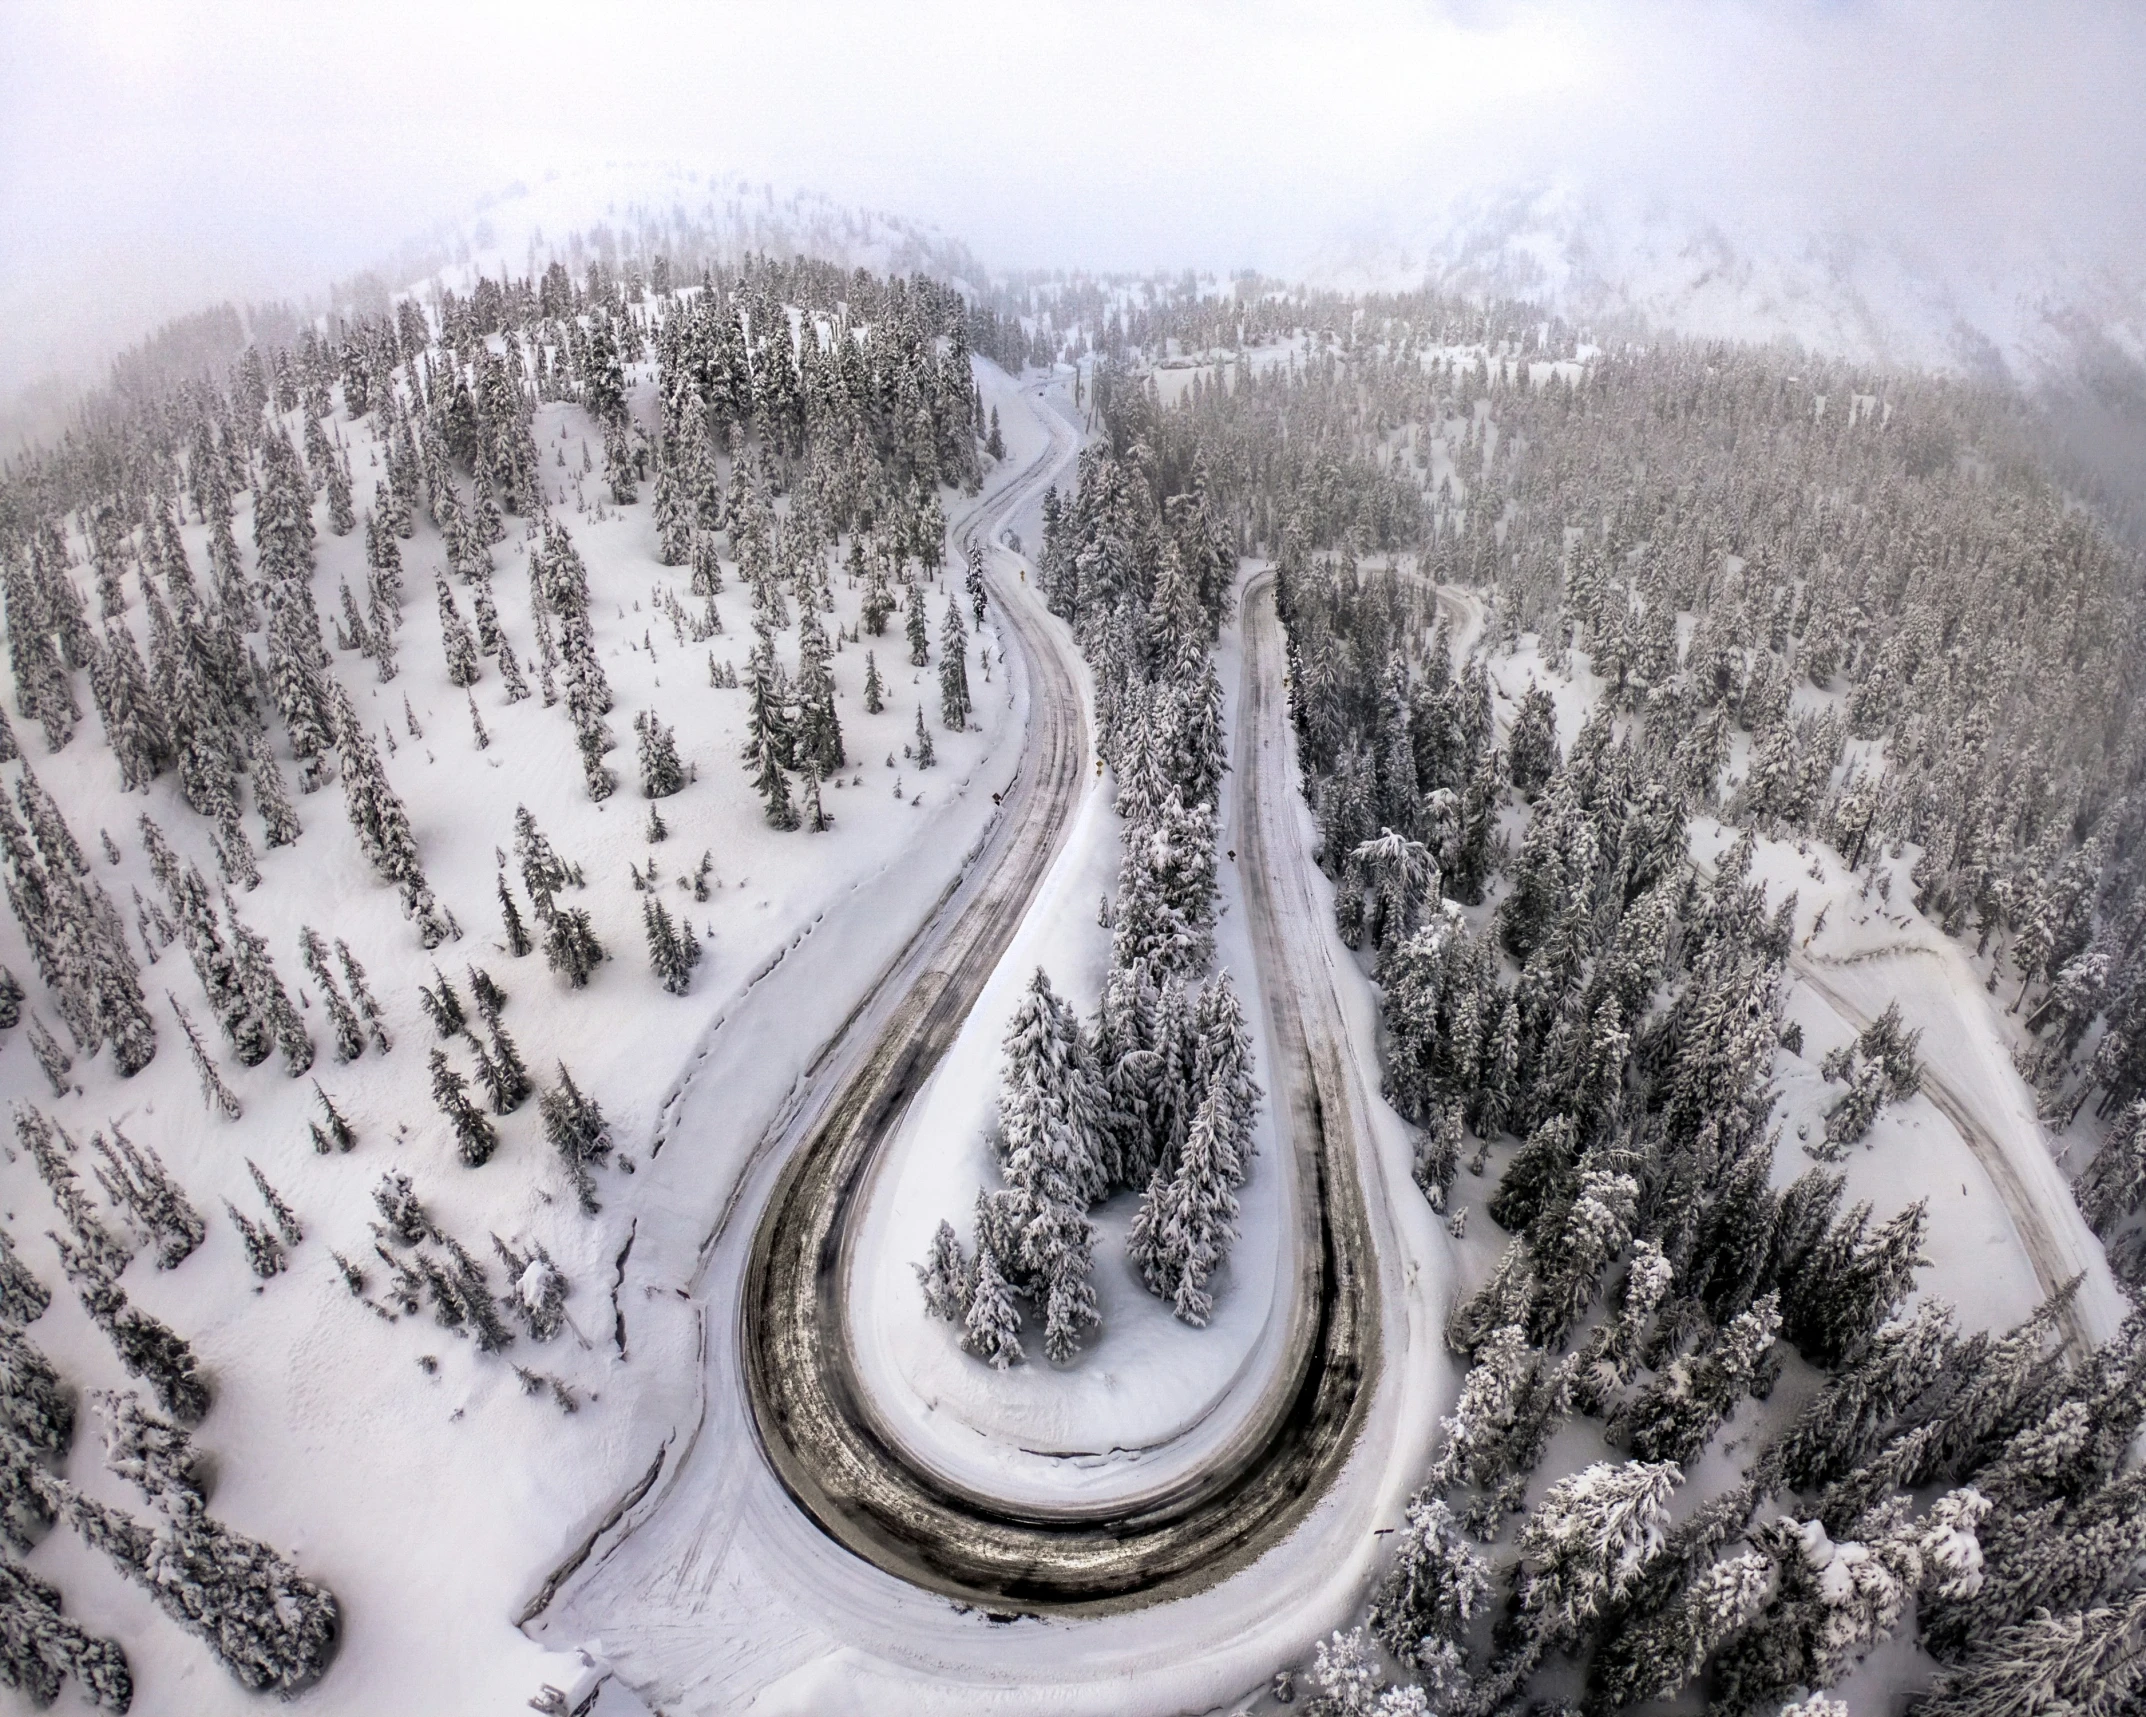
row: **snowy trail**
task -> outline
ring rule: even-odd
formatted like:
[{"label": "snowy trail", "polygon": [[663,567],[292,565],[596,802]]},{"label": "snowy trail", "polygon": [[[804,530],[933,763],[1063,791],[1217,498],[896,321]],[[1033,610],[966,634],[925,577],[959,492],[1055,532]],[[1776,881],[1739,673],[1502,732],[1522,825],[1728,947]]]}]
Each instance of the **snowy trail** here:
[{"label": "snowy trail", "polygon": [[[1954,944],[1914,941],[1837,957],[1792,951],[1791,973],[1857,1032],[1870,1025],[1886,1000],[1899,999],[1926,1036],[1922,1090],[1987,1173],[2044,1296],[2053,1295],[2076,1275],[2086,1278],[2062,1320],[2067,1339],[2080,1354],[2116,1334],[2127,1303],[2052,1157],[2031,1101],[2005,1059],[2001,1035],[1972,1018],[1981,1001],[1979,982]],[[1453,649],[1461,657],[1480,637],[1487,619],[1480,599],[1470,592],[1438,585],[1433,595],[1454,620]],[[1494,713],[1500,733],[1510,725],[1504,709]]]},{"label": "snowy trail", "polygon": [[[714,1238],[700,1294],[708,1306],[705,1420],[669,1476],[604,1539],[538,1629],[556,1643],[580,1642],[665,1710],[1178,1711],[1239,1697],[1353,1611],[1380,1564],[1381,1538],[1420,1474],[1455,1379],[1437,1338],[1450,1274],[1445,1239],[1407,1179],[1407,1130],[1373,1098],[1376,1004],[1337,949],[1293,769],[1270,580],[1262,575],[1245,591],[1245,685],[1235,752],[1247,803],[1240,836],[1262,988],[1278,1029],[1277,1099],[1287,1106],[1317,1233],[1291,1339],[1307,1356],[1277,1411],[1251,1415],[1236,1453],[1145,1514],[1099,1521],[1013,1519],[871,1462],[876,1451],[857,1420],[782,1418],[749,1398],[772,1385],[786,1411],[800,1400],[784,1379],[822,1386],[838,1327],[819,1323],[823,1284],[840,1280],[841,1232],[829,1218],[840,1158],[901,1104],[929,1065],[916,1054],[957,1019],[955,990],[979,983],[1003,914],[1020,906],[1018,877],[978,876],[949,902],[942,935],[897,975],[882,1031],[868,1046],[829,1058],[844,1077],[786,1160],[766,1162],[740,1204],[767,1203],[749,1244],[741,1222]],[[1027,648],[1069,648],[1030,612],[1023,627],[1001,576],[1001,611]],[[1048,742],[1022,773],[1031,793],[1059,773]],[[746,1284],[736,1322],[723,1315],[719,1283]],[[768,1374],[772,1340],[794,1343],[784,1377]],[[1010,867],[1048,859],[1048,830]]]},{"label": "snowy trail", "polygon": [[[2054,1294],[2076,1275],[2087,1278],[2061,1318],[2067,1339],[2081,1355],[2118,1332],[2127,1308],[2105,1257],[2056,1167],[2037,1119],[2019,1085],[2008,1064],[1979,1066],[1967,1041],[1973,1026],[1959,1015],[1979,1003],[1979,986],[1956,949],[1934,948],[1917,943],[1871,955],[1829,960],[1794,951],[1790,968],[1841,1018],[1858,1031],[1868,1027],[1883,1004],[1873,993],[1850,993],[1853,977],[1875,981],[1882,966],[1898,987],[1885,989],[1885,999],[1901,999],[1911,1025],[1926,1031],[1921,1091],[1950,1123],[1989,1175],[2045,1296]],[[2002,1054],[1994,1031],[1985,1050]]]}]

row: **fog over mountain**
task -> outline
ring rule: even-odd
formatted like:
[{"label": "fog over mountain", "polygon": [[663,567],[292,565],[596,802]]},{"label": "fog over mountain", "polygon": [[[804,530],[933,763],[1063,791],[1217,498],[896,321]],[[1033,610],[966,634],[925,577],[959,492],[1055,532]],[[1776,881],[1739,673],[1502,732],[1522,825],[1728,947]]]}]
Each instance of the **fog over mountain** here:
[{"label": "fog over mountain", "polygon": [[948,6],[896,12],[817,1],[792,7],[622,8],[604,40],[542,8],[282,8],[16,7],[0,23],[12,88],[0,114],[0,213],[13,240],[0,267],[0,391],[85,375],[160,319],[221,298],[297,298],[449,234],[470,240],[509,189],[602,181],[594,212],[679,199],[660,168],[768,184],[777,203],[801,189],[938,228],[994,267],[1245,269],[1352,284],[1421,282],[1544,295],[1580,316],[1631,314],[1710,332],[1789,336],[1858,355],[2016,371],[2074,362],[2081,326],[2138,352],[2146,115],[2134,92],[2146,59],[2146,15],[2122,5],[1724,4],[1694,9],[1636,0],[1585,9],[1526,3]]}]

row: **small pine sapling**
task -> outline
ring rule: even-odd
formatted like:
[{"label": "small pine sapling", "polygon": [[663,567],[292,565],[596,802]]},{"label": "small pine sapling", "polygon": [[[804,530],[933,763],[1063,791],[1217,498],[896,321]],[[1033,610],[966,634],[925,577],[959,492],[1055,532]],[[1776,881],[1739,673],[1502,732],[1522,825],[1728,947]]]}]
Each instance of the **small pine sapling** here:
[{"label": "small pine sapling", "polygon": [[414,1245],[426,1239],[432,1232],[430,1220],[416,1196],[409,1177],[405,1174],[391,1171],[385,1174],[375,1187],[372,1195],[390,1234],[401,1243]]},{"label": "small pine sapling", "polygon": [[[326,1134],[340,1151],[348,1152],[357,1140],[353,1126],[315,1079],[313,1083],[315,1092],[323,1110],[326,1123]],[[319,1124],[311,1122],[318,1136]]]},{"label": "small pine sapling", "polygon": [[264,1280],[271,1278],[287,1268],[285,1250],[279,1238],[267,1224],[254,1224],[227,1199],[225,1205],[229,1218],[239,1232],[251,1268],[256,1276]]}]

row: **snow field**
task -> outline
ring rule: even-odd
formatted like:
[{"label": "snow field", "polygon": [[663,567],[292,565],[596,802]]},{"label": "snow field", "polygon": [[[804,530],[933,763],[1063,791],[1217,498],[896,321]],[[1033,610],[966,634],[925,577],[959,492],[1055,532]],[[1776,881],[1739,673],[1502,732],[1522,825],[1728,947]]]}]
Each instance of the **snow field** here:
[{"label": "snow field", "polygon": [[[230,1062],[177,944],[142,973],[161,1036],[157,1061],[128,1083],[78,1063],[79,1092],[54,1103],[24,1045],[0,1061],[0,1096],[34,1100],[79,1140],[115,1120],[159,1152],[210,1224],[206,1244],[170,1276],[138,1259],[123,1282],[130,1296],[194,1343],[218,1395],[195,1439],[217,1462],[216,1515],[276,1545],[338,1594],[345,1618],[341,1656],[305,1703],[319,1712],[470,1711],[511,1704],[576,1672],[512,1626],[537,1583],[642,1471],[691,1390],[697,1334],[691,1309],[658,1283],[685,1280],[725,1186],[805,1059],[838,1018],[877,946],[897,947],[979,835],[1017,718],[988,623],[993,682],[971,658],[975,731],[941,730],[935,669],[909,670],[898,629],[877,641],[889,708],[862,712],[863,647],[833,657],[855,787],[823,789],[835,826],[822,836],[769,831],[737,758],[745,693],[708,686],[708,654],[743,665],[751,599],[726,565],[722,636],[683,646],[654,605],[661,588],[687,596],[687,569],[658,566],[647,505],[578,514],[569,487],[589,425],[579,409],[547,405],[534,426],[556,512],[589,567],[595,637],[614,692],[616,794],[591,804],[564,707],[505,703],[496,667],[472,689],[491,744],[477,748],[465,694],[447,683],[430,575],[445,553],[428,523],[406,543],[398,678],[383,687],[356,654],[333,655],[413,822],[432,885],[465,933],[428,956],[350,834],[339,784],[305,796],[275,743],[305,834],[293,848],[259,851],[262,886],[234,895],[241,918],[266,936],[293,998],[312,988],[297,960],[300,925],[349,941],[386,1013],[395,1049],[338,1066],[317,997],[306,1002],[320,1057],[312,1071],[359,1132],[350,1155],[315,1156],[311,1081]],[[584,1219],[543,1137],[534,1102],[498,1122],[502,1146],[483,1170],[463,1169],[429,1093],[424,1055],[438,1041],[416,1002],[436,963],[468,1000],[465,966],[484,965],[511,996],[502,1021],[540,1084],[565,1060],[640,1173],[599,1172],[602,1217]],[[383,1281],[371,1249],[372,1187],[390,1168],[410,1175],[428,1213],[502,1281],[488,1236],[545,1246],[573,1284],[564,1336],[487,1358],[423,1314],[391,1324],[348,1295],[327,1253],[336,1248]],[[225,1670],[63,1526],[29,1560],[67,1594],[68,1613],[122,1642],[135,1668],[138,1713],[211,1713],[252,1708]],[[132,886],[158,901],[134,828],[144,810],[213,878],[205,829],[164,776],[145,795],[125,796],[84,688],[84,721],[70,746],[47,758],[30,724],[31,759],[126,919]],[[564,901],[587,909],[609,955],[582,993],[503,947],[493,849],[510,847],[518,802],[589,883]],[[85,1391],[129,1381],[63,1281],[45,1231],[56,1216],[25,1159],[0,1170],[8,1228],[55,1299],[30,1336]],[[720,1106],[687,1114],[672,1103],[683,1074],[836,914],[851,930],[751,1041]],[[289,1274],[257,1285],[221,1205],[260,1215],[245,1159],[253,1158],[306,1225]],[[647,968],[639,894],[625,872],[655,861],[660,895],[706,950],[689,998],[666,997]],[[660,804],[669,839],[648,843],[630,723],[645,708],[673,726],[693,783]],[[188,1004],[246,1114],[233,1124],[206,1115],[164,988]],[[504,632],[536,680],[520,520],[510,520],[493,577]],[[321,524],[313,592],[325,618],[337,613],[339,581],[364,588],[363,531],[336,539]],[[140,1499],[103,1471],[93,1418],[85,1416],[65,1476],[91,1494],[139,1511]],[[367,426],[339,420],[361,506],[379,473]],[[900,759],[922,702],[941,757],[922,775]],[[511,1364],[566,1383],[580,1410],[524,1393]],[[704,906],[676,884],[707,850],[717,885]],[[19,926],[0,922],[0,959],[32,978]],[[205,526],[182,531],[197,579],[208,576]],[[855,625],[858,597],[837,574],[835,623]],[[959,573],[929,597],[933,633]],[[122,847],[116,870],[97,853],[100,827]],[[127,622],[144,625],[133,577]]]}]

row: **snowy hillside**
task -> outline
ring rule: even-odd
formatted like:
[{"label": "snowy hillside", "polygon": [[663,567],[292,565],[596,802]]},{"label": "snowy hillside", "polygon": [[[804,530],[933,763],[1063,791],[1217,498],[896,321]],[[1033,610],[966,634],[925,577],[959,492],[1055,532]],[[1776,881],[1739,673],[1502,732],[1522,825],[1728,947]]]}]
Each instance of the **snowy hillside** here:
[{"label": "snowy hillside", "polygon": [[1759,342],[1786,340],[1857,361],[2003,375],[2030,385],[2073,378],[2085,353],[2105,343],[2135,363],[2146,357],[2146,275],[2113,267],[2089,251],[2021,237],[2009,251],[1982,253],[1965,262],[1915,244],[1754,207],[1711,213],[1629,194],[1591,190],[1569,180],[1469,195],[1416,223],[1340,237],[1310,265],[1310,277],[1343,289],[1413,289],[1427,284],[1456,294],[1529,300],[1606,334],[1651,326],[1700,337]]}]

